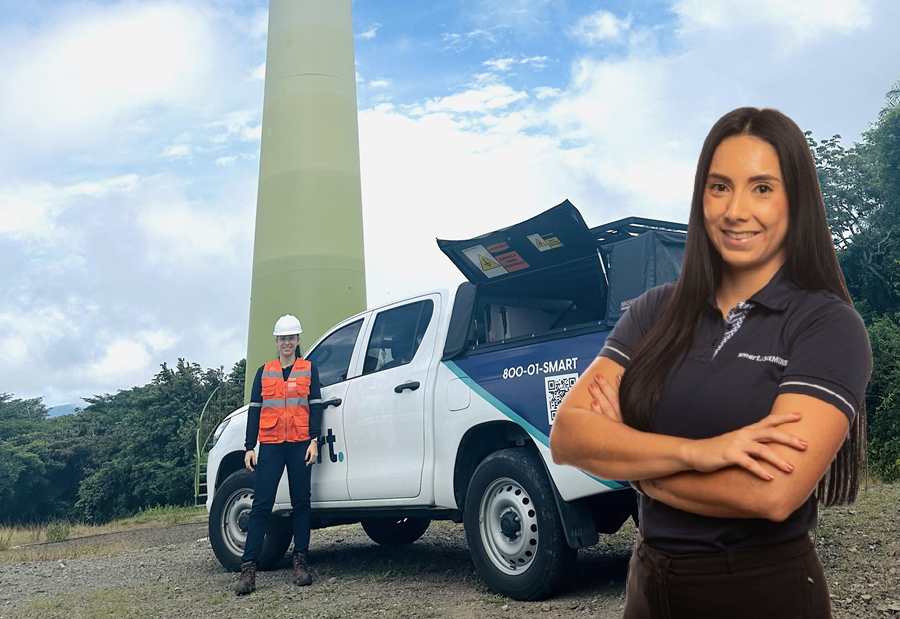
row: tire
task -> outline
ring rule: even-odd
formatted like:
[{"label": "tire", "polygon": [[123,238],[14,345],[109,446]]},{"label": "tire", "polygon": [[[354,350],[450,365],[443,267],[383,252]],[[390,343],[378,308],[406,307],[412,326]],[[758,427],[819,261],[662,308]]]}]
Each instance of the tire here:
[{"label": "tire", "polygon": [[[208,525],[210,542],[215,555],[222,566],[231,571],[240,571],[241,560],[246,540],[246,529],[252,505],[255,474],[244,468],[233,473],[222,483],[216,491],[210,511]],[[292,540],[292,519],[279,516],[274,516],[270,518],[258,564],[258,569],[265,570],[273,568],[284,556]]]},{"label": "tire", "polygon": [[362,526],[368,536],[375,542],[381,545],[388,545],[411,544],[420,538],[429,527],[431,520],[427,518],[415,517],[404,517],[400,518],[369,518],[361,520]]},{"label": "tire", "polygon": [[568,546],[550,482],[538,455],[519,447],[493,452],[479,464],[469,482],[464,509],[464,523],[468,547],[479,575],[494,592],[518,600],[537,600],[546,598],[556,592],[573,566],[577,551]]}]

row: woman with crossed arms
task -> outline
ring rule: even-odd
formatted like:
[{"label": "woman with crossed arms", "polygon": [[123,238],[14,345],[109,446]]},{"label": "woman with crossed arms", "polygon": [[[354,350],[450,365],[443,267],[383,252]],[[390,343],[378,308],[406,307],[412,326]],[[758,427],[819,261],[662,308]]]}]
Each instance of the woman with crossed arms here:
[{"label": "woman with crossed arms", "polygon": [[606,479],[629,479],[639,492],[639,533],[629,568],[624,616],[628,619],[651,618],[831,617],[830,602],[824,572],[808,532],[817,526],[817,504],[851,504],[856,496],[865,449],[864,395],[872,364],[866,328],[852,305],[837,261],[812,158],[804,134],[788,117],[773,109],[740,108],[720,118],[704,141],[696,173],[683,266],[679,282],[653,288],[635,301],[611,333],[599,355],[566,396],[555,419],[549,443],[555,461]]}]

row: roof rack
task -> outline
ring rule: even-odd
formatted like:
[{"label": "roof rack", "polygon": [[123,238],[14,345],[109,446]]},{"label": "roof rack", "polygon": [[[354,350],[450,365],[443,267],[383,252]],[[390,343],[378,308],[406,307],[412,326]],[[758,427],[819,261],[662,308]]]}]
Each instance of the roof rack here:
[{"label": "roof rack", "polygon": [[650,231],[659,231],[681,233],[687,233],[688,225],[672,222],[639,217],[628,217],[589,229],[601,247],[634,237]]}]

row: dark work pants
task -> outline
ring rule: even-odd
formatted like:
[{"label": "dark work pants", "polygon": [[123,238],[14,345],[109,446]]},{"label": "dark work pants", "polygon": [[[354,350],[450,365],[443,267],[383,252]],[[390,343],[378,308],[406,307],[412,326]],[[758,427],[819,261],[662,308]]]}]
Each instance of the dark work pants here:
[{"label": "dark work pants", "polygon": [[784,619],[831,618],[830,600],[823,568],[809,535],[781,544],[707,554],[677,555],[662,552],[647,545],[639,534],[628,570],[624,619],[751,619]]},{"label": "dark work pants", "polygon": [[304,459],[309,445],[309,440],[297,442],[261,443],[256,470],[253,502],[248,527],[247,537],[242,561],[258,562],[269,520],[275,501],[278,484],[285,468],[287,466],[290,495],[293,510],[294,552],[307,553],[310,537],[310,490],[311,466],[306,466]]}]

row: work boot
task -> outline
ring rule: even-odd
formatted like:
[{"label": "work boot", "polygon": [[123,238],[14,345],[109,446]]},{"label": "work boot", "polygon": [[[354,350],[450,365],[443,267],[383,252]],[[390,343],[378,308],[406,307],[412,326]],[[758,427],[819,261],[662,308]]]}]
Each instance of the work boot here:
[{"label": "work boot", "polygon": [[255,583],[257,567],[256,563],[249,561],[241,564],[241,573],[239,579],[234,588],[235,594],[239,596],[248,594],[254,592],[256,588]]},{"label": "work boot", "polygon": [[305,554],[299,553],[293,554],[293,575],[294,581],[297,586],[304,586],[311,585],[312,579],[309,573]]}]

